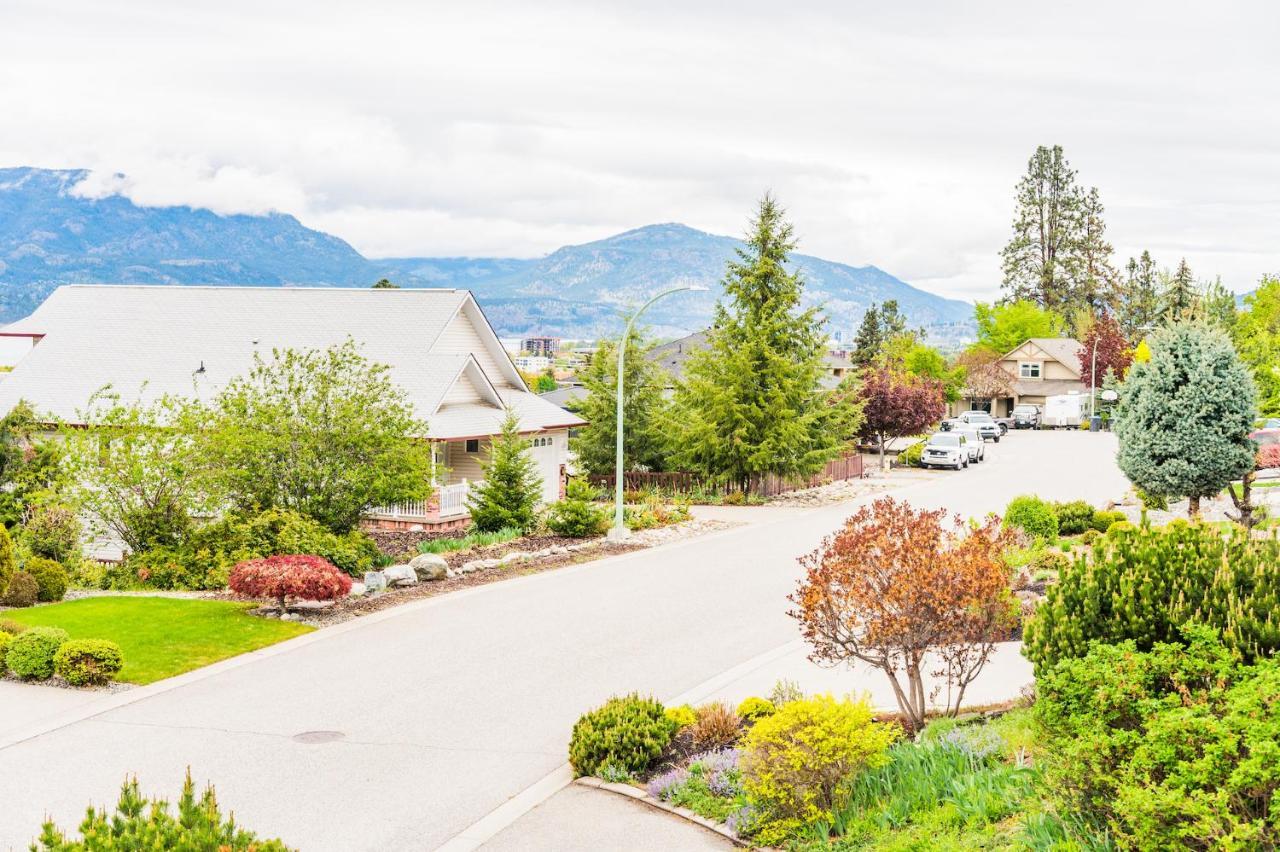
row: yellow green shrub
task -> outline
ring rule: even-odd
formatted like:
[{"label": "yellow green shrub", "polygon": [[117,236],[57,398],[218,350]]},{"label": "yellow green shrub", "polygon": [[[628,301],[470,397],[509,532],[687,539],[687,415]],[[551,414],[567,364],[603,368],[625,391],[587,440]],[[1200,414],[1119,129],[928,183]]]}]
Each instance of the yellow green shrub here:
[{"label": "yellow green shrub", "polygon": [[750,696],[742,701],[737,710],[738,715],[742,718],[752,722],[775,713],[777,709],[774,703],[767,699],[756,696]]},{"label": "yellow green shrub", "polygon": [[772,715],[759,719],[744,738],[742,764],[743,786],[750,800],[761,812],[763,819],[756,840],[765,844],[778,844],[804,825],[831,818],[837,792],[845,778],[864,769],[884,764],[886,751],[899,735],[898,727],[873,721],[873,711],[865,700],[837,699],[830,695],[819,695],[784,704]]},{"label": "yellow green shrub", "polygon": [[681,704],[683,705],[665,708],[665,716],[677,725],[677,729],[681,729],[697,723],[697,714],[693,707],[688,704]]}]

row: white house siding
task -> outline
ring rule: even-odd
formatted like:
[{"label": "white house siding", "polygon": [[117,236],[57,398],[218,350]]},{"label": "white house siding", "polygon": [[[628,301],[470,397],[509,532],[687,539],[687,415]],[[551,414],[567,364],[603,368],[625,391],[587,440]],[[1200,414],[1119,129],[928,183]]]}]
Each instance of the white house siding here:
[{"label": "white house siding", "polygon": [[[556,430],[527,436],[534,445],[529,450],[537,465],[537,471],[541,478],[541,501],[549,504],[560,499],[560,471],[567,458],[568,448],[568,430]],[[479,452],[469,453],[465,451],[465,441],[447,442],[441,460],[449,469],[447,480],[451,484],[465,479],[472,482],[484,479],[483,464],[487,461],[489,452],[489,439],[480,439]]]},{"label": "white house siding", "polygon": [[446,393],[442,400],[442,405],[447,405],[471,403],[479,403],[483,401],[482,395],[465,371]]},{"label": "white house siding", "polygon": [[471,354],[495,387],[512,387],[506,376],[506,372],[499,363],[490,347],[486,345],[464,309],[457,314],[441,334],[431,349],[431,354]]}]

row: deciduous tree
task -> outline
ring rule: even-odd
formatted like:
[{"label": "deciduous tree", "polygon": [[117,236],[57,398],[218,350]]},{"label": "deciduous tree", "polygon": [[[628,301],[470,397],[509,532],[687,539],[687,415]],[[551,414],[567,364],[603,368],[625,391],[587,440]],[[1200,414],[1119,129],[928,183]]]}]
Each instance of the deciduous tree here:
[{"label": "deciduous tree", "polygon": [[1109,371],[1122,380],[1132,360],[1132,352],[1123,331],[1115,318],[1109,314],[1096,319],[1082,342],[1083,346],[1079,354],[1081,376],[1085,386],[1091,388],[1095,386],[1100,387]]},{"label": "deciduous tree", "polygon": [[389,368],[366,359],[355,342],[351,341],[322,350],[273,350],[270,359],[257,356],[249,374],[232,379],[218,397],[204,436],[210,464],[233,503],[243,509],[285,508],[300,511],[339,533],[355,528],[364,510],[371,506],[428,497],[433,469],[426,424],[419,419],[404,390],[392,381]]},{"label": "deciduous tree", "polygon": [[992,305],[980,302],[975,304],[975,318],[978,328],[978,345],[1001,355],[1006,354],[1029,338],[1059,337],[1064,331],[1064,321],[1060,315],[1040,307],[1030,300],[1020,300],[1015,302]]},{"label": "deciduous tree", "polygon": [[863,661],[886,673],[907,724],[917,730],[924,726],[930,696],[925,683],[926,674],[940,675],[946,685],[945,706],[949,715],[956,715],[968,686],[978,676],[998,642],[1005,639],[1016,618],[1003,553],[1012,538],[996,517],[966,531],[958,516],[949,524],[944,511],[914,510],[908,503],[882,498],[854,513],[839,531],[801,561],[806,573],[791,599],[796,608],[790,614],[798,620],[815,662],[833,664]]},{"label": "deciduous tree", "polygon": [[1256,447],[1249,438],[1255,411],[1255,392],[1252,381],[1227,337],[1220,331],[1193,323],[1177,323],[1150,336],[1150,361],[1134,361],[1122,386],[1114,427],[1119,440],[1118,464],[1135,486],[1150,494],[1170,498],[1189,497],[1189,514],[1198,516],[1201,498],[1215,495],[1254,468]]},{"label": "deciduous tree", "polygon": [[1259,394],[1260,411],[1267,416],[1280,415],[1280,277],[1265,275],[1253,293],[1244,297],[1245,309],[1238,316],[1233,335],[1236,346],[1242,358],[1250,370]]},{"label": "deciduous tree", "polygon": [[944,390],[941,382],[931,378],[915,376],[887,366],[866,372],[859,390],[863,419],[860,437],[875,442],[878,448],[882,467],[887,467],[887,448],[889,443],[898,438],[918,434],[940,420],[945,413]]},{"label": "deciduous tree", "polygon": [[795,245],[792,228],[777,202],[766,194],[736,260],[729,261],[724,282],[725,298],[718,303],[706,348],[693,353],[676,391],[674,425],[678,429],[673,454],[677,465],[725,479],[748,491],[754,477],[764,474],[811,475],[844,450],[856,411],[842,395],[827,393],[821,386],[826,337],[818,308],[802,306],[803,282],[798,273],[787,270],[786,262]]}]

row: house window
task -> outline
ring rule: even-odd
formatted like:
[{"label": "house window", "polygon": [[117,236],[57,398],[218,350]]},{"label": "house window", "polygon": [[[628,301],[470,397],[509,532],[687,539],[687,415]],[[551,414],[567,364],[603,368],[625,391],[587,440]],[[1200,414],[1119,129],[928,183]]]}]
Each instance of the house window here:
[{"label": "house window", "polygon": [[1020,362],[1019,366],[1020,372],[1020,377],[1026,379],[1037,379],[1041,378],[1042,366],[1042,362]]},{"label": "house window", "polygon": [[479,453],[479,439],[467,439],[465,443],[465,451],[468,453]]},{"label": "house window", "polygon": [[549,436],[544,436],[540,437],[535,437],[531,443],[533,447],[547,447],[552,446],[553,439]]}]

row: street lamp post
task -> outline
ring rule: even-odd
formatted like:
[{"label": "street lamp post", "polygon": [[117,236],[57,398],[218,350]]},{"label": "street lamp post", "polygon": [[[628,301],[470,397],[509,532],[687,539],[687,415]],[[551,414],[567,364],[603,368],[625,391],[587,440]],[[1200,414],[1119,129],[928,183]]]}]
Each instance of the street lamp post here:
[{"label": "street lamp post", "polygon": [[634,312],[628,321],[618,347],[617,364],[616,416],[615,499],[615,511],[614,526],[609,530],[607,538],[613,541],[625,540],[631,534],[625,525],[624,514],[624,368],[625,351],[635,322],[646,309],[661,298],[678,292],[691,291],[703,291],[708,288],[697,285],[688,285],[670,289],[655,295]]},{"label": "street lamp post", "polygon": [[1096,412],[1095,406],[1096,382],[1096,362],[1098,339],[1099,335],[1095,334],[1095,340],[1092,348],[1091,369],[1090,418],[1091,422]]}]

